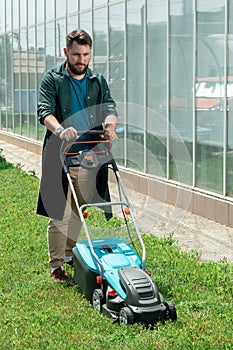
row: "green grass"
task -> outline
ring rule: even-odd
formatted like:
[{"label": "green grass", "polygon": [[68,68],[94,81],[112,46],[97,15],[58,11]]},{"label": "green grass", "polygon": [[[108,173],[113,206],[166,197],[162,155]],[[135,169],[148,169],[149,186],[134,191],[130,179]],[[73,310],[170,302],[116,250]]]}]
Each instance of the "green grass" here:
[{"label": "green grass", "polygon": [[[211,262],[200,263],[198,255],[194,252],[189,253],[181,252],[172,238],[162,239],[145,235],[145,242],[147,249],[147,266],[166,300],[172,300],[176,306],[179,320],[175,323],[169,322],[156,324],[153,330],[138,324],[121,327],[104,316],[94,311],[89,303],[82,295],[72,280],[73,272],[71,268],[66,270],[70,278],[67,284],[54,283],[49,276],[46,236],[47,220],[35,214],[39,181],[35,176],[26,174],[19,168],[14,168],[0,157],[0,288],[0,349],[39,349],[69,350],[84,349],[156,349],[160,350],[175,349],[183,350],[190,349],[233,349],[232,330],[233,266],[225,261],[218,263]],[[105,228],[106,223],[103,218],[99,217],[99,225]]]}]

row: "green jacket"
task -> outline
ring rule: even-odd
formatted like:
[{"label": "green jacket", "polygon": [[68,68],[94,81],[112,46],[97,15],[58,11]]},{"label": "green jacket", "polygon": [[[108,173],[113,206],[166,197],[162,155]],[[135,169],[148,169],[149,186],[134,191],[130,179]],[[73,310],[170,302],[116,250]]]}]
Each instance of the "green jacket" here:
[{"label": "green jacket", "polygon": [[[68,182],[63,170],[60,158],[60,154],[61,140],[47,129],[43,145],[42,168],[42,175],[37,209],[37,213],[55,219],[61,220],[63,216],[66,202],[66,198],[68,186]],[[56,68],[49,70],[43,77],[40,85],[38,101],[38,115],[40,123],[44,125],[44,119],[48,114],[53,114],[61,124],[65,127],[71,126],[72,105],[71,98],[71,92],[69,76],[65,68],[66,61],[63,64]],[[88,68],[87,74],[88,76],[88,91],[86,99],[89,120],[92,129],[102,129],[102,124],[107,116],[111,114],[117,116],[116,104],[111,96],[108,85],[104,77]],[[101,197],[109,201],[109,193],[107,183],[107,169],[104,165],[99,171],[97,178],[97,188]]]}]

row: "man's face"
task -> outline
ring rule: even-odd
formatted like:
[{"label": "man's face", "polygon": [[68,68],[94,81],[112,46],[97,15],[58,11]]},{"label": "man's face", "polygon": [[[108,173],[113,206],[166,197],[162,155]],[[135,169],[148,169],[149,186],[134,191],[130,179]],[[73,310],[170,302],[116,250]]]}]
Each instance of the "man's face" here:
[{"label": "man's face", "polygon": [[87,45],[78,45],[74,40],[72,46],[72,47],[68,49],[64,48],[64,52],[66,57],[67,57],[67,61],[68,67],[67,67],[70,71],[72,73],[75,75],[82,75],[86,73],[90,59],[91,55],[91,48]]}]

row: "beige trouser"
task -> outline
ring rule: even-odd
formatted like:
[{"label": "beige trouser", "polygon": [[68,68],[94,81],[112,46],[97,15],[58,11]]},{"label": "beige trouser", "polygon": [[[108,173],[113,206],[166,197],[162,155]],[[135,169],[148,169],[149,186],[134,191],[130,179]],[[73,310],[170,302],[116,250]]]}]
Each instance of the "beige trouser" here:
[{"label": "beige trouser", "polygon": [[[63,218],[63,220],[58,220],[50,219],[47,232],[48,247],[50,262],[52,268],[62,266],[64,261],[64,256],[72,256],[72,249],[75,245],[81,228],[81,223],[71,192],[70,185],[68,188],[67,202]],[[96,171],[92,170],[88,170],[81,167],[70,167],[69,170],[70,174],[78,199],[80,205],[90,202],[93,197],[96,190]],[[55,206],[56,204],[56,198],[55,200]]]}]

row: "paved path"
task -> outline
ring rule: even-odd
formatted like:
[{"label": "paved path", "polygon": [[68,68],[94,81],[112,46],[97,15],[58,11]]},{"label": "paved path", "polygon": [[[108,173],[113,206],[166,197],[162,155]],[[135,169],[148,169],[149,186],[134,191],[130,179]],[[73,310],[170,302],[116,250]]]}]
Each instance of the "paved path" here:
[{"label": "paved path", "polygon": [[[129,191],[129,198],[135,214],[136,220],[142,232],[148,232],[154,234],[159,237],[165,237],[172,233],[174,239],[176,239],[181,249],[186,250],[195,250],[199,252],[202,261],[210,260],[219,261],[224,258],[233,263],[233,229],[182,210],[158,201],[154,199],[133,191]],[[8,161],[14,164],[18,164],[24,171],[28,172],[33,171],[39,178],[41,173],[41,156],[37,155],[33,153],[4,142],[0,140],[0,149],[3,149],[2,153]],[[114,197],[115,185],[111,184],[111,191]]]}]

